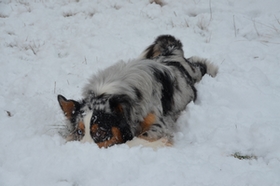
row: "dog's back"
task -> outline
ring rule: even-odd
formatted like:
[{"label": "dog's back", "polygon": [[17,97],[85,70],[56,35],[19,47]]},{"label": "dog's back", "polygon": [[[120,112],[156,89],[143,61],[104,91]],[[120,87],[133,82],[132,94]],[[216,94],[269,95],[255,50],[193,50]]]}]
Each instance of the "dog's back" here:
[{"label": "dog's back", "polygon": [[[127,109],[126,116],[131,126],[132,133],[136,136],[143,132],[143,131],[139,123],[143,122],[148,115],[152,113],[155,117],[154,122],[158,123],[162,117],[168,117],[172,116],[172,118],[185,108],[186,104],[192,100],[195,96],[191,85],[187,84],[185,78],[175,72],[173,68],[161,63],[155,63],[154,60],[145,59],[141,60],[134,60],[126,63],[124,62],[119,62],[103,71],[101,71],[96,75],[92,76],[84,89],[84,96],[92,109],[103,109],[110,113],[110,108],[107,102],[102,100],[109,95],[126,95]],[[173,122],[169,119],[169,123],[172,125]],[[167,129],[170,130],[171,126]]]}]

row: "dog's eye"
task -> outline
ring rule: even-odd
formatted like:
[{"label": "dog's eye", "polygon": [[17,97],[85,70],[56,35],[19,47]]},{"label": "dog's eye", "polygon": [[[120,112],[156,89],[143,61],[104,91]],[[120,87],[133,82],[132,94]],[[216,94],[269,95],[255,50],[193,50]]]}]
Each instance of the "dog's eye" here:
[{"label": "dog's eye", "polygon": [[82,135],[83,134],[82,130],[78,129],[77,132],[78,135]]}]

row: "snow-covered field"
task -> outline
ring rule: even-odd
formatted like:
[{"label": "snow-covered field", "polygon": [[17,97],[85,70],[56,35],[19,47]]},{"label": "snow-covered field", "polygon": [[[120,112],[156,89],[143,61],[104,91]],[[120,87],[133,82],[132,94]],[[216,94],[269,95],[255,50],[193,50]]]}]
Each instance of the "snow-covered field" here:
[{"label": "snow-covered field", "polygon": [[[0,166],[0,186],[92,186],[96,185],[147,186],[279,186],[280,180],[280,0],[163,0],[164,6],[145,0],[29,0],[1,0],[0,5]],[[215,79],[207,76],[196,86],[198,90],[198,101],[189,104],[178,121],[178,132],[174,135],[175,143],[173,147],[167,147],[156,150],[138,147],[130,148],[123,144],[106,149],[100,149],[94,144],[83,144],[76,142],[65,143],[57,132],[64,123],[64,117],[57,102],[57,94],[62,94],[68,98],[81,99],[81,90],[91,75],[122,59],[126,60],[136,58],[159,34],[171,34],[182,40],[186,58],[195,55],[208,58],[219,67],[219,73]]]}]

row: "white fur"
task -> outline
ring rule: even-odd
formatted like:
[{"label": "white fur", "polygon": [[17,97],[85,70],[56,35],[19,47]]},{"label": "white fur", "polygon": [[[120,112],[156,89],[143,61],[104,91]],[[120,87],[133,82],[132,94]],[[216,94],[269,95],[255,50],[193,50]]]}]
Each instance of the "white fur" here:
[{"label": "white fur", "polygon": [[151,141],[143,140],[145,139],[134,137],[131,141],[127,141],[126,144],[127,145],[130,147],[141,146],[146,147],[150,147],[154,149],[157,149],[161,147],[171,146],[171,143],[169,143],[167,138],[161,138],[158,140],[150,142]]},{"label": "white fur", "polygon": [[218,71],[218,67],[213,64],[206,59],[205,58],[201,58],[196,56],[191,56],[193,57],[188,58],[189,61],[193,63],[195,63],[199,62],[205,64],[207,67],[206,73],[213,77],[215,77],[217,75]]},{"label": "white fur", "polygon": [[87,113],[83,120],[85,128],[85,132],[84,136],[81,141],[83,143],[87,142],[92,143],[94,142],[90,134],[90,123],[92,116],[93,112],[88,112],[90,113]]}]

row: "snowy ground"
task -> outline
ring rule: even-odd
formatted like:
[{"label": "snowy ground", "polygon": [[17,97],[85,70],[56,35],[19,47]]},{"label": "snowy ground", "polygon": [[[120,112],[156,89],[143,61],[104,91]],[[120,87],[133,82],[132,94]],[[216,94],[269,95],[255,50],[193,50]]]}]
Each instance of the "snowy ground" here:
[{"label": "snowy ground", "polygon": [[[280,0],[274,0],[164,0],[164,7],[146,0],[45,0],[4,0],[0,2],[0,166],[0,186],[73,186],[106,185],[137,186],[169,186],[173,185],[184,186],[280,186],[280,23]],[[99,149],[95,144],[81,144],[77,142],[66,143],[57,133],[58,129],[65,121],[56,99],[57,94],[62,94],[69,98],[81,99],[81,89],[87,82],[87,78],[97,71],[111,65],[121,59],[126,60],[137,57],[159,34],[171,34],[182,40],[186,57],[194,55],[208,58],[220,68],[218,76],[214,79],[207,76],[196,86],[198,90],[198,102],[189,104],[178,121],[179,130],[175,135],[175,146],[156,150],[138,147],[129,149],[126,145],[115,146],[108,149]]]}]

